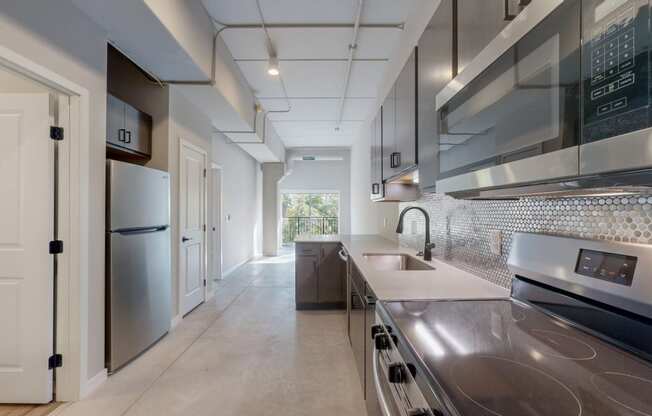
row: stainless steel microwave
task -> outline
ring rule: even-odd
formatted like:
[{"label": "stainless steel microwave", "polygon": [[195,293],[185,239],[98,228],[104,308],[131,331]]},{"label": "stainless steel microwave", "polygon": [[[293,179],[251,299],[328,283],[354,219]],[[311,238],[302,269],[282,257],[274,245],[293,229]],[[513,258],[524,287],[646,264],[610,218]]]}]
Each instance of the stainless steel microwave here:
[{"label": "stainless steel microwave", "polygon": [[479,198],[519,196],[523,194],[554,193],[607,186],[639,188],[652,185],[652,140],[652,122],[650,78],[650,0],[538,0],[531,3],[456,77],[436,96],[436,107],[439,120],[439,170],[437,191],[460,197]]}]

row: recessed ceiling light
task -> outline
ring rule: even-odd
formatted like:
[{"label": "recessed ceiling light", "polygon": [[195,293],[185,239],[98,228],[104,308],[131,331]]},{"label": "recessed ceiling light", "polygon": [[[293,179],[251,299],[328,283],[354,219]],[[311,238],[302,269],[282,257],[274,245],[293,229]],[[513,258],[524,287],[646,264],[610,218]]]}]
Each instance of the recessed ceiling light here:
[{"label": "recessed ceiling light", "polygon": [[269,75],[276,76],[280,75],[279,63],[278,58],[275,56],[270,56],[268,63],[268,67],[267,71]]}]

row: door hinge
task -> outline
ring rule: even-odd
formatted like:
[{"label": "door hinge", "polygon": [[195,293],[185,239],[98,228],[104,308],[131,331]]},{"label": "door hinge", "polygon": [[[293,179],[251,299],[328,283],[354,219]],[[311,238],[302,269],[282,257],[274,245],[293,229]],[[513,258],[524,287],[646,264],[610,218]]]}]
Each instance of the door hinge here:
[{"label": "door hinge", "polygon": [[52,126],[50,128],[50,138],[53,140],[60,141],[64,139],[64,128],[60,127]]},{"label": "door hinge", "polygon": [[59,368],[63,366],[63,359],[61,354],[54,354],[48,358],[48,369],[50,369]]},{"label": "door hinge", "polygon": [[49,242],[49,253],[52,254],[59,254],[63,253],[63,241],[59,240],[54,240]]},{"label": "door hinge", "polygon": [[203,226],[203,231],[206,232],[206,228],[207,230],[205,223]]},{"label": "door hinge", "polygon": [[204,287],[208,286],[207,285],[207,281],[208,280],[204,279],[203,280]]},{"label": "door hinge", "polygon": [[207,176],[207,169],[204,168],[203,171],[203,175],[205,179]]}]

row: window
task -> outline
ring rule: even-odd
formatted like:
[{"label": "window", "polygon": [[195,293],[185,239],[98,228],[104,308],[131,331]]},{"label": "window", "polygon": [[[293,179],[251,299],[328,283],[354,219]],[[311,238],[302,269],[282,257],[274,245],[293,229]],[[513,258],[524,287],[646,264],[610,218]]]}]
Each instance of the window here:
[{"label": "window", "polygon": [[339,193],[284,193],[282,197],[282,208],[283,224],[282,235],[284,244],[293,243],[298,235],[305,234],[320,235],[337,234],[339,231]]}]

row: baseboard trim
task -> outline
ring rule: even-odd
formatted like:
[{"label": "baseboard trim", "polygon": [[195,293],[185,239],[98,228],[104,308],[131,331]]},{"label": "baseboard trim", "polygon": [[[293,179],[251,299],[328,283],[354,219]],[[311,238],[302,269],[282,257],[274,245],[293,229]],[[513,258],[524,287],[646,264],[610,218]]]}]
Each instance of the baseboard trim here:
[{"label": "baseboard trim", "polygon": [[176,315],[178,316],[174,316],[171,321],[171,329],[173,329],[180,324],[183,318],[181,315]]},{"label": "baseboard trim", "polygon": [[254,256],[252,256],[247,258],[241,262],[233,266],[226,271],[222,273],[222,278],[225,278],[247,263],[254,259]]},{"label": "baseboard trim", "polygon": [[88,396],[96,390],[107,380],[108,376],[108,372],[106,368],[104,368],[94,376],[87,380],[81,392],[81,397],[82,399]]}]

